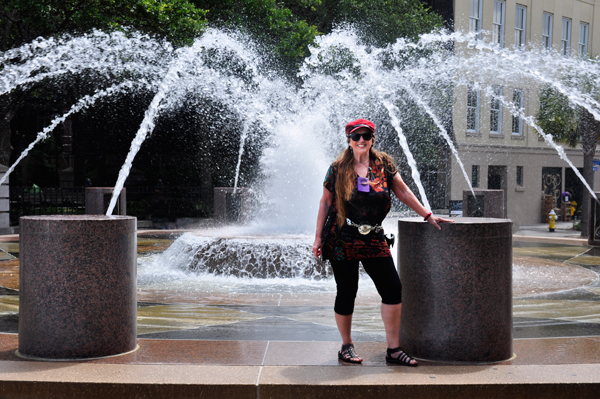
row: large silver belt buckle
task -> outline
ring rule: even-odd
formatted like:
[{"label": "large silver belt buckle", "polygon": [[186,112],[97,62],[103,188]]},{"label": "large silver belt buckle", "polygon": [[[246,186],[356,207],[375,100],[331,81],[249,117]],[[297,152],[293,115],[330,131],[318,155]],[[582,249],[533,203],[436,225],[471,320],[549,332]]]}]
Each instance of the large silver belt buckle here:
[{"label": "large silver belt buckle", "polygon": [[373,227],[369,225],[364,224],[357,227],[360,234],[365,235],[369,234],[373,228]]}]

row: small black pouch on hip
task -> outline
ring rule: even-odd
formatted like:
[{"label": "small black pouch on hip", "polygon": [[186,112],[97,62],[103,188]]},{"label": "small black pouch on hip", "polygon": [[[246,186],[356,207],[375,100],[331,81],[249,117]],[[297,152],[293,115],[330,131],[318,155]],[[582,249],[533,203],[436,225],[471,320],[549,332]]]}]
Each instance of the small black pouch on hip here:
[{"label": "small black pouch on hip", "polygon": [[395,243],[395,235],[390,233],[391,234],[386,234],[385,237],[386,242],[391,249]]}]

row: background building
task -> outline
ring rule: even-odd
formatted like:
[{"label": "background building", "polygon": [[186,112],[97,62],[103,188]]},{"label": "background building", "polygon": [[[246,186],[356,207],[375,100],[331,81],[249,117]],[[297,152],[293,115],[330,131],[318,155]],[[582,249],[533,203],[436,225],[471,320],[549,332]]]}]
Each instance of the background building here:
[{"label": "background building", "polygon": [[[515,118],[499,102],[484,96],[476,88],[457,86],[454,93],[455,99],[453,110],[453,129],[460,157],[471,176],[473,186],[483,189],[503,189],[505,193],[506,216],[514,221],[517,226],[538,223],[542,220],[542,194],[554,194],[560,206],[560,192],[570,191],[574,200],[580,201],[583,186],[566,162],[562,161],[554,150],[542,140],[536,130],[528,126],[519,118]],[[597,55],[600,51],[600,0],[454,0],[454,30],[463,32],[483,31],[482,38],[487,41],[495,41],[500,47],[522,46],[526,49],[542,47],[561,51],[565,57],[576,57],[580,55]],[[516,106],[523,108],[526,115],[536,115],[539,110],[539,87],[529,81],[512,81],[510,86],[495,86],[494,91],[513,101]],[[450,187],[449,191],[450,201],[462,201],[463,192],[468,186],[454,157],[451,161]],[[577,168],[583,168],[583,154],[581,148],[570,149],[563,145],[567,155]],[[595,187],[600,183],[600,175],[595,173]]]}]

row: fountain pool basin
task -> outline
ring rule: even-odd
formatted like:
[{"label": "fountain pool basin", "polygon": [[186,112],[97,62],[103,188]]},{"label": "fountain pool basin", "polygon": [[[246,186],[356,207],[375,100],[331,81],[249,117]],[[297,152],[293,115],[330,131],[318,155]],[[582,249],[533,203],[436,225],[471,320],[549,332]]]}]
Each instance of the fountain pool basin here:
[{"label": "fountain pool basin", "polygon": [[[317,261],[311,254],[313,236],[300,234],[290,235],[284,234],[272,235],[248,234],[242,230],[221,229],[193,230],[177,237],[166,234],[139,237],[138,274],[138,298],[143,301],[198,303],[234,303],[307,304],[320,301],[326,304],[333,304],[336,286],[329,268],[317,265],[317,272],[310,269]],[[595,273],[576,264],[564,263],[561,258],[554,260],[546,255],[544,249],[526,248],[515,251],[513,259],[513,297],[517,298],[551,293],[585,286],[598,279]],[[259,276],[231,271],[230,265],[222,264],[218,270],[210,271],[207,267],[195,264],[206,255],[195,256],[198,248],[211,241],[218,241],[221,246],[225,245],[231,239],[234,249],[244,245],[247,251],[258,250],[273,240],[290,243],[302,266],[294,265],[281,270],[294,273],[265,276],[261,271]],[[369,277],[362,272],[356,306],[378,304],[380,300],[375,288]],[[384,222],[385,231],[397,234],[397,217],[389,217]],[[576,256],[587,251],[586,247],[571,247],[569,254]],[[396,258],[397,252],[394,247],[391,254]]]}]

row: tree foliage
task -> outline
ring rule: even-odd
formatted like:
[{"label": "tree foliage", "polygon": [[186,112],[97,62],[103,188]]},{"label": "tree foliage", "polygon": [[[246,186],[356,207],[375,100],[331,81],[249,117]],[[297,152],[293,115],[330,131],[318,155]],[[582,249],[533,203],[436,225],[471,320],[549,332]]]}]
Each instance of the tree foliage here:
[{"label": "tree foliage", "polygon": [[[561,93],[553,87],[547,86],[540,90],[540,110],[537,116],[537,123],[542,128],[545,133],[551,134],[556,141],[566,144],[573,148],[581,144],[585,154],[596,149],[600,135],[600,130],[592,115],[586,110],[579,106],[575,106],[569,101],[568,97]],[[585,81],[584,89],[593,96],[589,86]]]},{"label": "tree foliage", "polygon": [[193,0],[196,6],[207,11],[207,19],[211,25],[220,28],[230,28],[244,32],[250,36],[259,43],[275,51],[274,55],[293,69],[307,55],[308,47],[319,33],[314,25],[310,24],[302,17],[305,13],[309,13],[320,0],[298,0],[294,2],[294,11],[282,3],[275,0]]},{"label": "tree foliage", "polygon": [[207,18],[211,24],[221,27],[230,27],[246,31],[259,41],[273,46],[281,57],[297,66],[307,54],[308,46],[312,45],[316,36],[322,34],[327,34],[337,27],[352,24],[366,43],[381,46],[391,43],[400,38],[415,39],[421,34],[443,26],[443,20],[439,15],[431,12],[418,0],[285,0],[281,1],[271,0],[193,0],[197,7],[207,10]]},{"label": "tree foliage", "polygon": [[538,125],[542,128],[545,133],[550,134],[558,141],[567,144],[571,147],[576,147],[580,140],[580,131],[579,126],[581,110],[571,106],[567,97],[559,92],[551,86],[547,86],[540,90],[540,110],[537,116]]},{"label": "tree foliage", "polygon": [[[189,45],[210,25],[215,27],[243,31],[260,46],[266,59],[287,77],[295,78],[301,63],[318,35],[327,34],[339,26],[352,25],[365,43],[382,47],[400,37],[414,39],[420,34],[442,26],[442,18],[425,8],[419,0],[155,0],[4,0],[0,5],[0,52],[17,47],[38,37],[48,37],[66,34],[80,34],[96,29],[107,31],[129,28],[165,38],[177,46]],[[0,99],[0,163],[9,163],[16,136],[23,137],[35,133],[35,128],[21,123],[22,131],[16,134],[11,133],[11,120],[16,113],[22,122],[30,117],[25,108],[20,115],[17,110],[39,92],[51,92],[50,83],[46,82],[39,86],[14,91]],[[115,136],[129,139],[128,133],[133,128],[118,117],[113,126],[107,121],[116,114],[107,105],[88,111],[72,118],[78,152],[84,152],[78,145],[84,145],[83,138],[99,135],[108,125]],[[35,112],[39,115],[50,115],[63,112],[65,107],[87,91],[79,89],[74,80],[65,78],[55,95],[48,95],[48,101],[41,101]],[[120,153],[122,146],[112,146],[113,141],[108,140],[107,153],[103,155],[99,148],[105,148],[91,139],[98,163],[92,166],[99,172],[95,177],[87,164],[85,173],[99,181],[111,181],[113,172],[106,159],[118,158],[112,151]],[[227,159],[221,154],[214,153],[213,163],[203,160],[197,164],[217,168],[211,171],[213,180],[232,180],[231,165],[237,161]],[[126,102],[136,116],[127,120],[135,125],[147,106],[147,102],[138,97],[119,100],[118,110]],[[340,53],[328,68],[349,67],[352,55],[340,48]],[[217,104],[207,108],[207,114],[202,126],[213,121],[215,113],[221,105]],[[239,132],[233,130],[230,135],[236,155]],[[192,117],[186,129],[197,133],[198,126]],[[157,129],[170,130],[170,121],[158,124]],[[248,154],[249,163],[255,162],[260,154]],[[92,75],[86,75],[89,81],[98,82]],[[230,68],[236,62],[233,58],[226,67]],[[98,129],[90,129],[92,122],[97,123]],[[208,153],[216,151],[204,148],[201,152]],[[220,126],[215,132],[224,132]],[[188,173],[197,173],[188,167]],[[172,124],[180,128],[178,121]],[[80,130],[87,133],[78,136]],[[161,141],[159,146],[167,145]]]},{"label": "tree foliage", "polygon": [[371,44],[381,46],[394,42],[399,38],[415,39],[421,34],[443,26],[443,20],[439,15],[427,9],[420,0],[318,0],[319,4],[314,6],[315,11],[311,16],[307,16],[307,21],[316,25],[319,32],[328,33],[338,26],[345,24],[350,24],[356,27],[365,41]]},{"label": "tree foliage", "polygon": [[5,0],[0,7],[0,52],[28,42],[40,36],[45,37],[67,33],[75,34],[87,32],[93,29],[108,30],[130,27],[143,32],[165,37],[176,45],[189,44],[205,30],[208,22],[217,27],[227,27],[245,31],[262,44],[274,49],[277,56],[292,68],[299,65],[317,35],[329,33],[338,26],[353,25],[366,43],[382,46],[395,41],[399,37],[414,39],[420,34],[442,26],[443,21],[439,15],[429,11],[420,0],[198,0]]},{"label": "tree foliage", "polygon": [[69,33],[74,34],[87,32],[93,29],[108,30],[130,27],[143,32],[165,37],[176,45],[188,44],[196,37],[200,36],[206,27],[205,11],[186,0],[37,0],[5,0],[0,7],[0,50],[4,51],[30,41],[39,36],[46,37],[59,34]]},{"label": "tree foliage", "polygon": [[[600,135],[600,124],[589,111],[581,107],[576,107],[572,105],[567,97],[551,87],[545,87],[540,92],[540,111],[537,116],[538,125],[547,133],[551,134],[557,141],[565,143],[572,147],[581,144],[584,156],[583,165],[583,177],[593,190],[594,182],[593,162]],[[584,189],[582,199],[582,236],[588,236],[588,227],[590,207],[590,193]],[[597,87],[586,78],[578,80],[575,75],[569,79],[571,84],[575,84],[593,97]]]}]

